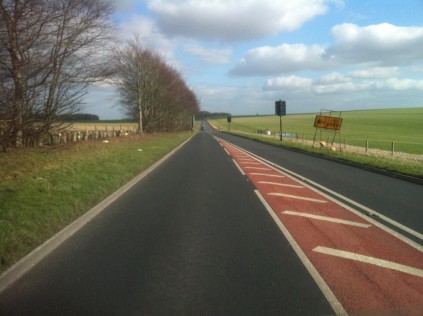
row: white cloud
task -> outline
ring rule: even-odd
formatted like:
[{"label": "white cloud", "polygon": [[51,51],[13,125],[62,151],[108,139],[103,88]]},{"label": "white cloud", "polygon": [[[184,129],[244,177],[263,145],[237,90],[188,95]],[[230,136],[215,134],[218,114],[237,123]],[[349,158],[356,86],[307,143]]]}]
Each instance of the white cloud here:
[{"label": "white cloud", "polygon": [[387,80],[383,82],[383,87],[386,88],[396,90],[423,90],[423,80],[403,79],[391,78],[393,79],[387,79]]},{"label": "white cloud", "polygon": [[423,90],[423,80],[403,79],[393,78],[382,80],[367,80],[359,81],[347,80],[343,82],[332,83],[326,84],[321,81],[318,81],[313,84],[313,91],[318,94],[333,94],[353,92],[369,92],[382,91],[386,92],[391,91],[409,91],[413,90],[415,91],[419,91]]},{"label": "white cloud", "polygon": [[262,91],[257,87],[248,85],[246,86],[230,86],[208,85],[196,85],[195,91],[197,95],[201,96],[201,109],[216,112],[243,113],[251,113],[257,110],[257,108],[263,101]]},{"label": "white cloud", "polygon": [[335,44],[327,51],[327,57],[350,63],[372,63],[376,65],[393,65],[412,64],[417,61],[422,63],[423,59],[423,51],[421,48],[423,45],[423,27],[401,27],[386,23],[361,27],[353,24],[345,23],[346,24],[337,25],[332,28],[332,34],[335,40]]},{"label": "white cloud", "polygon": [[120,33],[121,35],[120,40],[125,41],[132,39],[135,35],[139,36],[141,43],[144,47],[149,48],[158,52],[167,58],[172,60],[174,53],[175,43],[171,40],[162,35],[157,28],[154,21],[148,17],[142,16],[133,16],[131,19],[121,23],[120,26]]},{"label": "white cloud", "polygon": [[[423,27],[399,26],[386,23],[365,26],[345,23],[333,26],[332,21],[364,21],[350,16],[356,5],[337,0],[144,0],[115,0],[122,15],[117,15],[122,28],[121,39],[126,40],[138,33],[144,46],[153,49],[163,55],[167,61],[185,74],[205,109],[213,111],[230,112],[236,114],[269,113],[273,112],[274,100],[286,98],[290,113],[319,110],[320,106],[349,109],[359,106],[421,106],[423,91],[422,73],[423,69]],[[106,88],[94,86],[95,92],[87,96],[96,108],[100,108],[97,96],[102,98]],[[325,14],[325,23],[305,23]],[[381,15],[371,17],[375,20],[385,20],[390,18],[380,9]],[[299,30],[304,26],[312,28],[289,34],[281,33]],[[240,56],[235,64],[231,64],[234,55]],[[102,99],[100,114],[106,110]],[[409,19],[410,23],[422,25],[414,19]],[[227,78],[228,73],[241,78]],[[294,37],[297,42],[287,42]],[[336,9],[328,15],[330,9]]]},{"label": "white cloud", "polygon": [[328,8],[324,0],[307,0],[285,1],[263,0],[169,0],[152,0],[149,4],[149,9],[156,16],[159,27],[166,34],[170,36],[181,36],[202,39],[216,39],[224,41],[242,41],[262,38],[285,31],[292,31],[301,27],[304,23],[318,15],[326,14]]},{"label": "white cloud", "polygon": [[319,83],[324,84],[335,84],[349,82],[351,79],[348,77],[338,72],[333,72],[326,75],[325,75],[318,80]]},{"label": "white cloud", "polygon": [[303,77],[295,76],[289,76],[285,77],[280,77],[269,79],[266,82],[265,87],[264,85],[264,90],[284,90],[284,89],[292,91],[309,89],[311,85],[312,81],[312,79]]},{"label": "white cloud", "polygon": [[286,94],[303,93],[314,93],[320,95],[324,94],[329,95],[337,95],[358,92],[382,92],[387,93],[390,91],[413,91],[418,92],[423,90],[423,80],[419,80],[406,78],[390,78],[380,79],[374,76],[369,78],[365,76],[356,76],[350,75],[354,72],[345,75],[338,72],[332,72],[314,80],[310,78],[295,76],[296,75],[278,77],[267,80],[264,86],[264,90],[269,91],[282,91]]},{"label": "white cloud", "polygon": [[317,94],[333,94],[359,91],[368,90],[373,85],[369,82],[365,82],[355,83],[350,81],[346,81],[346,82],[327,84],[317,84],[313,86],[313,91]]},{"label": "white cloud", "polygon": [[385,23],[363,27],[352,24],[343,24],[333,27],[332,32],[335,42],[332,46],[294,44],[284,44],[274,47],[267,46],[259,47],[248,50],[236,66],[230,71],[230,75],[242,76],[271,75],[308,70],[325,70],[350,66],[357,66],[366,67],[350,73],[351,76],[372,78],[395,76],[400,72],[400,66],[411,66],[423,63],[423,27],[399,27]]},{"label": "white cloud", "polygon": [[362,78],[377,78],[392,77],[398,75],[400,71],[400,67],[375,67],[371,68],[361,69],[358,70],[349,72],[348,74],[353,77]]},{"label": "white cloud", "polygon": [[247,52],[244,57],[230,72],[231,75],[247,76],[252,75],[267,75],[284,73],[305,70],[317,70],[329,67],[329,63],[321,58],[326,49],[323,46],[315,45],[308,46],[301,44],[282,44],[282,45],[275,47],[266,46],[252,49]]},{"label": "white cloud", "polygon": [[198,57],[208,64],[229,64],[232,53],[232,50],[228,48],[224,49],[216,49],[204,47],[196,44],[189,44],[185,46],[185,51],[189,54]]}]

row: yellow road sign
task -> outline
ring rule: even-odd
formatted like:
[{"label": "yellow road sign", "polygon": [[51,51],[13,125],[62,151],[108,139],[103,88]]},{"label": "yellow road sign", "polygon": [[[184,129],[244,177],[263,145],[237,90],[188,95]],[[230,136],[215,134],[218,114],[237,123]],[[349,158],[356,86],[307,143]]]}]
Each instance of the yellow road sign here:
[{"label": "yellow road sign", "polygon": [[320,115],[316,115],[315,121],[314,123],[314,127],[335,130],[340,130],[342,122],[342,118],[337,117],[333,117]]}]

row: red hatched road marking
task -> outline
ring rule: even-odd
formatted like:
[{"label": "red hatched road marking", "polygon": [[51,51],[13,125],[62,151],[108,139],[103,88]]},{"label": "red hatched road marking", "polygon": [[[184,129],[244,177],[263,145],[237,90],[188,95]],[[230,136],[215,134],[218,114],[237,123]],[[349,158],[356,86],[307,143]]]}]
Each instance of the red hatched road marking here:
[{"label": "red hatched road marking", "polygon": [[372,221],[351,211],[323,194],[286,174],[251,156],[229,143],[220,140],[221,144],[232,157],[240,169],[251,180],[284,227],[288,230],[290,234],[348,313],[357,314],[390,314],[421,315],[423,310],[423,256],[422,247],[413,247],[413,243],[407,243],[393,235],[379,225],[373,225]]}]

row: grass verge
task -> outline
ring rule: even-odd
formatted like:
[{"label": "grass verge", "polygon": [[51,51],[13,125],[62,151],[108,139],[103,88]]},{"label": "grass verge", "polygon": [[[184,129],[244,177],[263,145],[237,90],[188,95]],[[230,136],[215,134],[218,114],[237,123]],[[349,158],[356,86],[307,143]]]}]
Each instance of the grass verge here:
[{"label": "grass verge", "polygon": [[377,157],[363,154],[337,151],[331,151],[327,149],[322,149],[315,147],[314,148],[303,144],[289,141],[285,141],[281,143],[279,139],[271,138],[258,135],[233,132],[228,132],[228,133],[249,139],[277,146],[284,148],[288,148],[298,150],[320,156],[355,163],[360,165],[387,171],[419,179],[423,181],[423,163],[421,162],[405,161],[394,159],[387,157]]},{"label": "grass verge", "polygon": [[[421,127],[423,119],[423,107],[421,108],[410,108],[357,111],[348,111],[342,112],[343,123],[340,133],[341,143],[354,146],[365,147],[367,139],[369,148],[389,151],[393,141],[395,144],[395,151],[400,152],[414,154],[423,155],[423,128]],[[232,117],[231,130],[249,133],[267,129],[275,133],[279,133],[280,125],[280,120],[278,116],[262,116]],[[316,114],[290,114],[283,117],[283,133],[297,134],[299,138],[312,141],[317,132],[314,126],[314,122]],[[224,129],[229,128],[225,117],[211,119],[217,125]],[[319,131],[317,135],[318,140],[322,135],[322,141],[333,134]],[[336,141],[338,144],[338,136]]]},{"label": "grass verge", "polygon": [[18,150],[0,155],[0,272],[4,271],[23,256],[66,226],[138,174],[147,168],[191,136],[191,133],[175,133],[138,136],[111,139],[109,143],[97,142],[82,142],[74,145],[51,148],[29,149]]}]

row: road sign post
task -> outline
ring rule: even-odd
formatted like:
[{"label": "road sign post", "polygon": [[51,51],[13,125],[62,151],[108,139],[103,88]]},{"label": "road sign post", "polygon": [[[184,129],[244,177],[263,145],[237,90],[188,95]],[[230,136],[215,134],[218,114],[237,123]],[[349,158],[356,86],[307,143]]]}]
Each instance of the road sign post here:
[{"label": "road sign post", "polygon": [[[326,110],[322,109],[320,115],[316,115],[314,123],[316,130],[313,142],[313,148],[315,143],[318,130],[320,131],[320,143],[323,148],[322,135],[322,131],[324,131],[332,136],[332,138],[329,142],[329,136],[327,140],[329,148],[335,150],[333,146],[337,135],[339,136],[339,147],[341,151],[342,149],[341,144],[340,133],[342,122],[341,116],[342,112],[338,111]],[[332,115],[337,112],[339,112],[338,116]],[[322,115],[325,111],[328,115]]]},{"label": "road sign post", "polygon": [[278,115],[280,118],[280,141],[284,140],[283,139],[282,134],[282,116],[286,115],[286,102],[281,100],[275,102],[275,115]]}]

